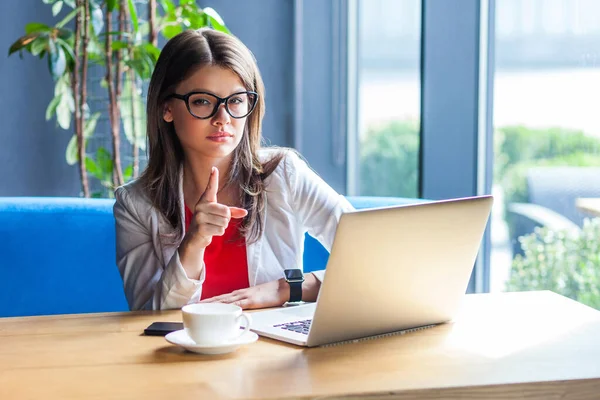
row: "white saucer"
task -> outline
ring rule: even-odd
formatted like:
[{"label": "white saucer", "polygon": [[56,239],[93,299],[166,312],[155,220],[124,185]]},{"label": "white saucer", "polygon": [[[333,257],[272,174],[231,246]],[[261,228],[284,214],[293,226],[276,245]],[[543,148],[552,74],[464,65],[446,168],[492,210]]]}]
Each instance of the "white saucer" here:
[{"label": "white saucer", "polygon": [[189,351],[202,354],[223,354],[235,351],[238,347],[255,342],[258,338],[257,334],[251,331],[249,331],[237,338],[223,343],[210,345],[198,345],[188,336],[184,329],[169,333],[164,337],[169,343],[180,346]]}]

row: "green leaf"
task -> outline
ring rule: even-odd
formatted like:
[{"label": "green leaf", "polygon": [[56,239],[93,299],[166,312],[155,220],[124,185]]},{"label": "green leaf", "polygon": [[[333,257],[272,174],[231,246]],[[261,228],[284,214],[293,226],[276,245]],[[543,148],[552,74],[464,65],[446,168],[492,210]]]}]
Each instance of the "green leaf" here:
[{"label": "green leaf", "polygon": [[89,53],[88,57],[88,61],[92,64],[96,64],[100,66],[105,66],[106,62],[106,60],[104,56],[96,53]]},{"label": "green leaf", "polygon": [[63,2],[61,1],[59,1],[55,3],[54,4],[52,7],[52,14],[53,16],[57,16],[60,12],[61,11],[63,6]]},{"label": "green leaf", "polygon": [[211,16],[209,16],[210,25],[216,30],[225,33],[230,34],[230,31],[222,24],[217,20]]},{"label": "green leaf", "polygon": [[56,28],[62,28],[71,20],[76,16],[80,9],[78,8],[76,8],[73,10],[63,18],[60,22],[55,25]]},{"label": "green leaf", "polygon": [[41,36],[37,38],[31,43],[31,47],[30,49],[32,56],[36,56],[40,55],[43,51],[47,51],[49,38],[46,36]]},{"label": "green leaf", "polygon": [[96,127],[99,118],[101,114],[100,112],[97,112],[93,114],[85,121],[84,133],[83,131],[84,138],[88,139],[88,138],[92,137]]},{"label": "green leaf", "polygon": [[133,165],[128,165],[123,172],[123,177],[125,182],[130,181],[133,175]]},{"label": "green leaf", "polygon": [[[69,102],[67,96],[62,96],[60,101],[56,109],[57,122],[60,127],[65,130],[69,130],[71,121],[73,111],[70,107]],[[70,101],[73,101],[72,96]]]},{"label": "green leaf", "polygon": [[188,12],[183,13],[183,24],[188,27],[192,29],[197,29],[209,26],[209,16],[204,13],[199,14],[195,12]]},{"label": "green leaf", "polygon": [[35,23],[28,23],[25,28],[26,34],[37,33],[47,32],[51,32],[53,28],[45,24],[41,23],[37,23],[33,22]]},{"label": "green leaf", "polygon": [[75,56],[73,52],[73,49],[70,43],[60,38],[56,38],[56,43],[63,48],[70,61],[74,61],[75,60]]},{"label": "green leaf", "polygon": [[[124,83],[120,107],[121,116],[125,135],[130,144],[134,144],[134,135],[135,137],[135,145],[144,151],[146,147],[146,137],[145,133],[146,119],[146,115],[143,102],[140,95],[139,90],[136,90],[132,97],[131,90],[131,83],[129,79],[126,79]],[[132,103],[135,108],[135,113],[132,117]]]},{"label": "green leaf", "polygon": [[84,117],[84,120],[88,120],[90,117],[90,109],[88,104],[87,102],[83,105],[83,108],[82,112]]},{"label": "green leaf", "polygon": [[181,17],[181,23],[185,26],[192,29],[196,29],[207,26],[207,21],[208,17],[202,10],[198,9],[194,6],[193,7],[187,6],[183,6],[180,13]]},{"label": "green leaf", "polygon": [[111,177],[113,170],[113,163],[111,154],[103,147],[100,147],[97,151],[96,155],[96,159],[99,167],[104,177]]},{"label": "green leaf", "polygon": [[183,28],[178,24],[170,24],[166,26],[165,26],[162,31],[163,36],[167,39],[170,39],[177,35],[183,31]]},{"label": "green leaf", "polygon": [[[149,22],[143,22],[145,23],[141,23],[139,29],[139,34],[143,37],[147,37],[149,34],[150,29],[150,25]],[[158,22],[157,20],[157,24],[158,26]],[[158,21],[158,16],[157,19]]]},{"label": "green leaf", "polygon": [[56,109],[57,122],[62,129],[69,130],[72,114],[74,111],[74,101],[72,92],[70,86],[70,79],[68,74],[64,74],[55,84],[55,97],[60,95],[61,99]]},{"label": "green leaf", "polygon": [[63,96],[63,101],[65,101],[72,112],[74,111],[74,103],[72,90],[71,83],[71,78],[69,74],[65,74],[56,82],[55,86],[55,90],[54,92],[55,96],[62,94]]},{"label": "green leaf", "polygon": [[148,43],[134,46],[133,51],[133,57],[124,63],[135,70],[136,74],[143,80],[150,79],[152,73],[160,52],[157,48]]},{"label": "green leaf", "polygon": [[101,8],[93,8],[91,11],[91,20],[93,31],[95,35],[98,35],[104,26],[104,17],[103,12]]},{"label": "green leaf", "polygon": [[113,11],[117,8],[118,2],[118,0],[107,0],[107,10],[109,11]]},{"label": "green leaf", "polygon": [[209,7],[206,7],[201,10],[206,14],[212,19],[219,25],[224,27],[225,24],[223,19],[222,18],[213,8]]},{"label": "green leaf", "polygon": [[225,33],[231,33],[227,27],[223,24],[217,19],[216,19],[210,15],[208,16],[210,23],[211,27],[212,26],[214,30]]},{"label": "green leaf", "polygon": [[63,0],[65,4],[69,6],[70,8],[74,9],[76,7],[75,2],[75,0]]},{"label": "green leaf", "polygon": [[86,156],[85,161],[85,166],[86,170],[99,180],[102,180],[104,177],[101,169],[98,165],[92,158]]},{"label": "green leaf", "polygon": [[68,41],[72,40],[74,33],[70,30],[66,28],[55,28],[53,32],[54,33],[55,33],[57,38],[64,39],[62,40]]},{"label": "green leaf", "polygon": [[165,13],[170,13],[174,11],[176,7],[172,0],[158,0],[159,5],[160,4],[163,9]]},{"label": "green leaf", "polygon": [[147,54],[151,56],[154,66],[160,55],[160,49],[150,43],[146,43],[143,45]]},{"label": "green leaf", "polygon": [[105,58],[104,48],[101,43],[97,42],[99,40],[91,39],[88,44],[87,50],[89,59],[95,61],[93,62],[98,62],[106,59]]},{"label": "green leaf", "polygon": [[148,70],[148,77],[144,79],[150,79],[156,63],[157,59],[156,59],[151,55],[145,52],[143,54],[143,59],[146,65],[146,69]]},{"label": "green leaf", "polygon": [[48,59],[50,70],[52,74],[54,79],[56,80],[63,75],[66,69],[66,59],[64,50],[61,46],[57,46],[55,40],[49,40],[48,43],[49,55]]},{"label": "green leaf", "polygon": [[73,135],[68,144],[67,147],[65,156],[67,164],[71,166],[76,164],[78,160],[77,147],[77,136]]},{"label": "green leaf", "polygon": [[135,33],[137,33],[139,29],[139,25],[137,13],[133,0],[128,0],[128,5],[131,21],[132,19],[133,31]]},{"label": "green leaf", "polygon": [[69,92],[71,90],[70,85],[70,78],[66,75],[65,75],[55,83],[55,87],[54,94],[56,96]]},{"label": "green leaf", "polygon": [[45,116],[47,121],[51,119],[52,117],[56,112],[57,108],[61,101],[62,97],[62,95],[58,95],[53,98],[49,104],[46,110],[46,114]]},{"label": "green leaf", "polygon": [[141,79],[146,80],[150,78],[152,69],[152,66],[148,64],[148,62],[138,55],[138,59],[129,60],[125,63],[130,67],[135,70],[136,73]]},{"label": "green leaf", "polygon": [[112,42],[111,46],[113,51],[124,49],[128,48],[128,43],[122,41],[116,40]]},{"label": "green leaf", "polygon": [[31,44],[40,34],[41,33],[37,32],[35,33],[31,33],[21,37],[18,39],[10,46],[8,55],[10,56],[12,54],[17,51],[18,51]]}]

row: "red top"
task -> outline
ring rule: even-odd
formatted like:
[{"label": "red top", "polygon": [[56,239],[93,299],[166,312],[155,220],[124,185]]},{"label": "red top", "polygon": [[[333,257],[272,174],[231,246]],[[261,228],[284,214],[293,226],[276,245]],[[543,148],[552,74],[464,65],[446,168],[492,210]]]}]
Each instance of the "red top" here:
[{"label": "red top", "polygon": [[[246,247],[246,242],[244,237],[238,234],[242,219],[236,219],[232,218],[223,236],[213,236],[211,243],[206,247],[205,252],[204,259],[206,274],[205,280],[203,284],[201,299],[205,299],[220,295],[229,293],[235,290],[249,287]],[[185,208],[185,226],[187,231],[192,220],[193,214],[187,206]]]}]

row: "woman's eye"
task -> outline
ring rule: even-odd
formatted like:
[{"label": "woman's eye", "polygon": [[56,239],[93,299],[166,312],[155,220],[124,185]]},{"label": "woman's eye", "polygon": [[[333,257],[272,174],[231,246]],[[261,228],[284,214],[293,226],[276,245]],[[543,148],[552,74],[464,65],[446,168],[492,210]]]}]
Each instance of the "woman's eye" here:
[{"label": "woman's eye", "polygon": [[210,103],[211,102],[205,99],[196,99],[192,101],[193,106],[194,105],[199,105],[197,106],[204,105],[209,105]]},{"label": "woman's eye", "polygon": [[241,97],[235,97],[230,99],[229,103],[234,104],[242,104],[244,101],[245,100]]}]

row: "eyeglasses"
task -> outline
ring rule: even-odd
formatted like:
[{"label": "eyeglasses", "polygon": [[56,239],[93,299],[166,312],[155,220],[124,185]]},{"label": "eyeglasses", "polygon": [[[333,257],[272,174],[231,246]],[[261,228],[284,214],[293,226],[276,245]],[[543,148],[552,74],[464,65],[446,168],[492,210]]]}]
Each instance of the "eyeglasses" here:
[{"label": "eyeglasses", "polygon": [[213,117],[217,112],[221,104],[224,104],[227,112],[230,116],[237,119],[246,117],[253,111],[257,103],[258,95],[256,92],[249,91],[233,93],[225,98],[219,97],[213,94],[205,92],[191,92],[184,95],[176,94],[172,94],[167,98],[175,98],[185,101],[189,113],[194,117],[200,119],[207,119]]}]

